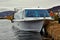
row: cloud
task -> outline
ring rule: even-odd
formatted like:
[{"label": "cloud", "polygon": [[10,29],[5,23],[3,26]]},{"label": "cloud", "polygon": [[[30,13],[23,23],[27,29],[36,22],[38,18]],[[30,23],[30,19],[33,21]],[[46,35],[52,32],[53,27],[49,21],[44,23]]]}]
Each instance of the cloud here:
[{"label": "cloud", "polygon": [[0,2],[6,2],[11,0],[0,0]]},{"label": "cloud", "polygon": [[39,7],[37,6],[42,7],[46,7],[44,8],[51,7],[56,5],[60,5],[60,0],[0,0],[0,7]]}]

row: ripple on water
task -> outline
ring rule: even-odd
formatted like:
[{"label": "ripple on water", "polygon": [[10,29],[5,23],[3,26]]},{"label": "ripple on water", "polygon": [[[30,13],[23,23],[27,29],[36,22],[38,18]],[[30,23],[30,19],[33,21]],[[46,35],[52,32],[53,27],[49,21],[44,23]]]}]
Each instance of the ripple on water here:
[{"label": "ripple on water", "polygon": [[[17,30],[18,28],[17,29],[13,27],[13,30],[15,35],[18,40],[42,40],[42,38],[40,34],[41,33],[31,31],[25,32],[27,31]],[[18,31],[15,31],[16,30]]]}]

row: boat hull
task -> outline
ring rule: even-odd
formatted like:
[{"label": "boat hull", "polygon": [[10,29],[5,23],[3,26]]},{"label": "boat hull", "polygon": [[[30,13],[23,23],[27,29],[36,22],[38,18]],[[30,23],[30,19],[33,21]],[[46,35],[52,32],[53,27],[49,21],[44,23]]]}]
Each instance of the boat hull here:
[{"label": "boat hull", "polygon": [[45,21],[14,21],[14,26],[20,29],[20,30],[29,31],[33,31],[40,32],[43,26],[44,22]]}]

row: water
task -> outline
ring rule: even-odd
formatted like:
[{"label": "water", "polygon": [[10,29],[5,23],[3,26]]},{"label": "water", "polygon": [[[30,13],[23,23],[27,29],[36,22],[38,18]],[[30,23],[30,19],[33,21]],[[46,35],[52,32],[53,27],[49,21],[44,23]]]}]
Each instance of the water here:
[{"label": "water", "polygon": [[7,20],[8,21],[2,20],[0,20],[0,40],[41,40],[42,39],[40,33],[34,32],[29,32],[23,31],[19,29],[18,28],[13,26],[13,22],[12,24],[11,22]]}]

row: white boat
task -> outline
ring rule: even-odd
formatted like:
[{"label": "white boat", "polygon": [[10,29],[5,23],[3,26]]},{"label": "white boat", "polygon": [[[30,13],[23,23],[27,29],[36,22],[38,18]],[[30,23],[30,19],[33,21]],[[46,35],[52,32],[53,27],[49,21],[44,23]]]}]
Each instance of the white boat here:
[{"label": "white boat", "polygon": [[18,11],[19,12],[15,13],[14,18],[16,18],[12,21],[14,21],[14,26],[20,29],[20,30],[29,31],[33,31],[40,32],[43,26],[44,22],[45,19],[49,20],[53,20],[54,19],[50,17],[52,16],[50,16],[48,10],[47,9],[35,8],[23,8],[25,9]]}]

